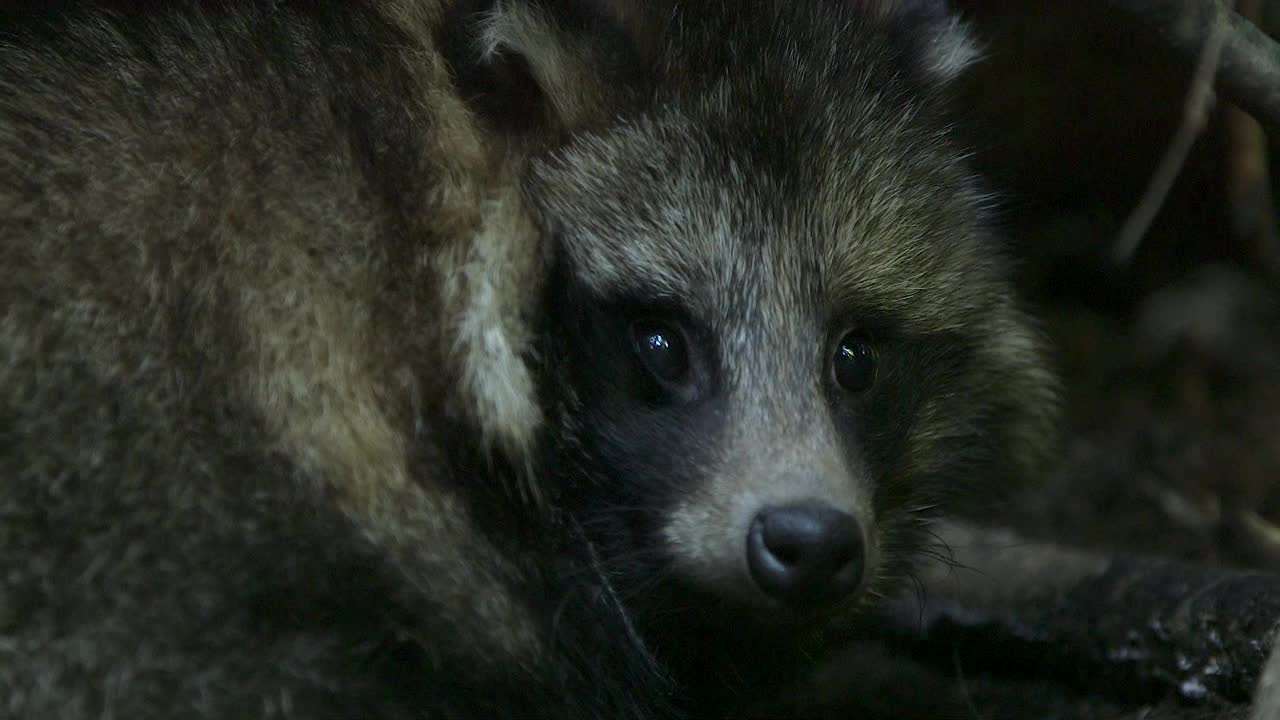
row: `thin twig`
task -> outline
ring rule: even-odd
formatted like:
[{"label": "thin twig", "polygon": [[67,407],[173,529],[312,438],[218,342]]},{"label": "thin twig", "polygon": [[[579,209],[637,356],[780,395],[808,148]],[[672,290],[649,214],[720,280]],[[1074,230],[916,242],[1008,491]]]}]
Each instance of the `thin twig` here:
[{"label": "thin twig", "polygon": [[[1265,124],[1280,130],[1280,43],[1264,34],[1252,21],[1227,9],[1230,30],[1217,71],[1217,83],[1223,96]],[[1223,0],[1108,0],[1111,5],[1140,21],[1145,28],[1159,32],[1171,46],[1188,55],[1198,55],[1206,44],[1206,37],[1210,30],[1209,20],[1223,13]]]},{"label": "thin twig", "polygon": [[1118,266],[1125,266],[1130,262],[1177,178],[1195,141],[1206,125],[1209,111],[1214,103],[1214,79],[1231,27],[1229,20],[1232,2],[1228,2],[1225,8],[1216,4],[1211,28],[1206,38],[1193,75],[1184,106],[1182,121],[1140,201],[1124,224],[1114,248],[1113,259]]}]

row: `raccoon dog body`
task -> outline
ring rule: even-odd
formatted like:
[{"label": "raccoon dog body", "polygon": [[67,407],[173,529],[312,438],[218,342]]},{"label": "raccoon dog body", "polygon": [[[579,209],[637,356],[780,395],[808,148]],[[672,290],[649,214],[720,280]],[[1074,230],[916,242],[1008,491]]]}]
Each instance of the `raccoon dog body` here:
[{"label": "raccoon dog body", "polygon": [[619,0],[230,2],[6,4],[0,12],[0,650],[0,708],[12,717],[663,717],[719,691],[687,670],[710,658],[725,678],[762,664],[727,626],[771,648],[884,590],[905,568],[925,511],[974,478],[1026,475],[1047,432],[1050,382],[981,224],[981,196],[939,120],[946,84],[973,56],[964,32],[935,1],[623,3]]}]

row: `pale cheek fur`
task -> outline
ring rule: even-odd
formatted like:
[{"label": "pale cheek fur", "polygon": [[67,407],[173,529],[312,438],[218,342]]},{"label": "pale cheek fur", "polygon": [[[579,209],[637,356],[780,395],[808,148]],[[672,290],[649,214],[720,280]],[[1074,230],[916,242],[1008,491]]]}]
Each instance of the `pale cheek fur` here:
[{"label": "pale cheek fur", "polygon": [[[863,526],[868,544],[867,563],[875,562],[876,535],[872,526],[874,515],[864,470],[850,468],[837,448],[833,427],[826,421],[803,425],[784,437],[760,437],[760,432],[741,432],[722,462],[697,491],[673,508],[661,532],[676,571],[696,583],[749,600],[758,599],[746,563],[746,538],[756,514],[765,508],[814,499],[855,516]],[[779,426],[767,420],[751,424],[759,429]]]}]

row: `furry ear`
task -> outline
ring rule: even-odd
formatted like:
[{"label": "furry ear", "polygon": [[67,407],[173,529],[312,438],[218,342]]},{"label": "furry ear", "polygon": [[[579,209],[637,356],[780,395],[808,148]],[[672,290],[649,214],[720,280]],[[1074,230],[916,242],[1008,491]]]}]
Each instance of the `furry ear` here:
[{"label": "furry ear", "polygon": [[446,27],[445,42],[462,95],[493,125],[509,132],[559,132],[597,120],[625,87],[636,66],[633,37],[629,34],[624,4],[615,0],[490,0],[462,3]]},{"label": "furry ear", "polygon": [[956,17],[946,17],[938,22],[934,28],[927,49],[927,56],[930,62],[930,71],[941,81],[945,83],[952,81],[970,66],[981,58],[982,52],[980,46],[972,35],[966,23]]},{"label": "furry ear", "polygon": [[880,0],[880,9],[896,22],[903,23],[910,36],[916,37],[924,54],[927,72],[940,83],[947,84],[959,77],[968,67],[980,59],[982,54],[981,47],[973,36],[966,22],[955,16],[947,0]]}]

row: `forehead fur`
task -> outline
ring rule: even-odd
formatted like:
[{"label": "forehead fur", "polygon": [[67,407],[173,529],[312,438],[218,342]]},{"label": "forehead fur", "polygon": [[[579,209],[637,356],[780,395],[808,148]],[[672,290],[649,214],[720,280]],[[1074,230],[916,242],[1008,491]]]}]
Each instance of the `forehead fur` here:
[{"label": "forehead fur", "polygon": [[796,308],[825,307],[834,312],[872,311],[925,332],[956,328],[990,299],[973,288],[987,285],[995,269],[980,232],[980,195],[939,121],[940,90],[902,18],[871,10],[868,3],[756,3],[763,15],[726,8],[724,3],[690,4],[674,15],[651,71],[646,103],[610,127],[578,135],[553,157],[535,165],[533,194],[557,230],[576,276],[599,294],[674,299],[716,315],[726,303],[749,306],[767,296]]}]

